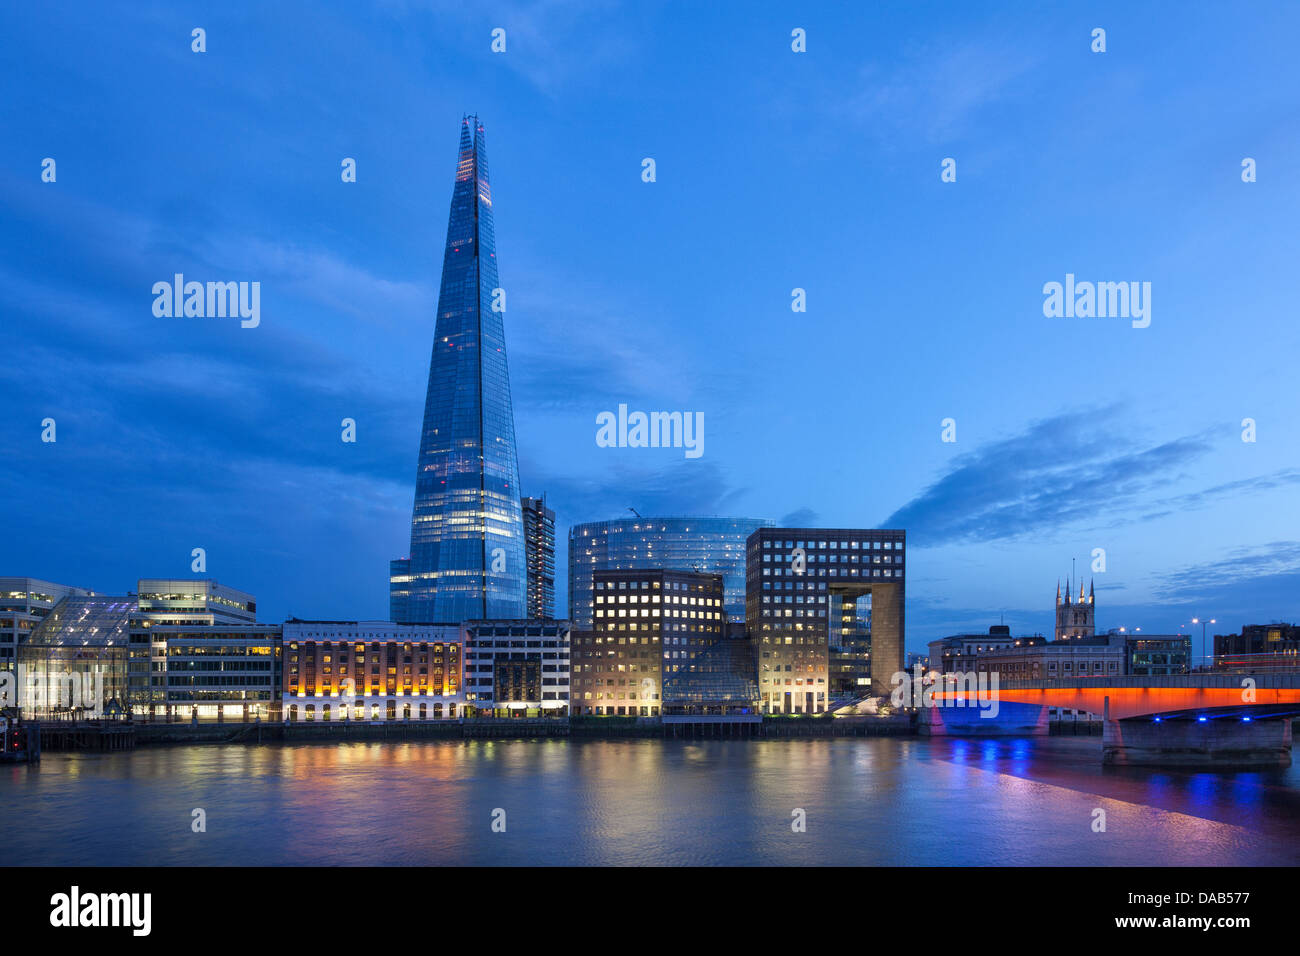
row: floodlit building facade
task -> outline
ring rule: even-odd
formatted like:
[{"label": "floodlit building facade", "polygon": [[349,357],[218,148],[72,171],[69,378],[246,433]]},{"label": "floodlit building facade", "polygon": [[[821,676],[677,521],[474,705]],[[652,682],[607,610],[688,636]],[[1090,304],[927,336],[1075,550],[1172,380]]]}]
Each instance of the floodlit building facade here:
[{"label": "floodlit building facade", "polygon": [[1067,580],[1066,591],[1062,596],[1059,580],[1057,585],[1055,638],[1057,641],[1096,637],[1095,620],[1096,609],[1094,589],[1091,582],[1086,595],[1080,580],[1078,595],[1072,594],[1073,582]]},{"label": "floodlit building facade", "polygon": [[446,625],[412,625],[383,621],[317,621],[290,619],[282,625],[283,660],[282,718],[287,722],[346,720],[439,720],[460,718],[464,699],[462,691],[462,645],[460,628]]},{"label": "floodlit building facade", "polygon": [[1045,643],[1046,639],[1038,635],[1013,638],[1009,625],[992,625],[986,633],[965,633],[953,635],[929,643],[929,667],[942,674],[966,673],[976,671],[981,655],[1011,647]]},{"label": "floodlit building facade", "polygon": [[[575,632],[573,655],[573,711],[581,715],[662,717],[670,704],[753,708],[752,683],[737,690],[725,690],[716,685],[735,676],[737,665],[725,650],[714,652],[714,648],[728,639],[722,575],[671,570],[598,570],[594,576],[594,624],[591,630]],[[743,640],[735,643],[749,656]]]}]

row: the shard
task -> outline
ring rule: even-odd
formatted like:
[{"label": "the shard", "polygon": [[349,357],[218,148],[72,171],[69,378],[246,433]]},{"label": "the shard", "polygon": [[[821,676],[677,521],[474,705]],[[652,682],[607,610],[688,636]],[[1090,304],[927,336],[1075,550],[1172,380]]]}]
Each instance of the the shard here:
[{"label": "the shard", "polygon": [[514,425],[504,332],[506,297],[499,284],[484,129],[475,115],[462,120],[418,461],[409,557],[390,563],[390,613],[394,621],[406,623],[453,623],[484,619],[526,618],[526,571]]}]

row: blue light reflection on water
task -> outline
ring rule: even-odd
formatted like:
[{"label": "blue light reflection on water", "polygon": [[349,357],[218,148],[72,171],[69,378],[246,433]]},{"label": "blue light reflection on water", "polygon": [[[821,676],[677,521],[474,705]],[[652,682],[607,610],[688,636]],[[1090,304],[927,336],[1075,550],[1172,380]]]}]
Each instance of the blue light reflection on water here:
[{"label": "blue light reflection on water", "polygon": [[[1300,859],[1300,776],[1295,769],[1225,775],[1101,767],[1097,738],[921,739],[497,741],[149,748],[121,754],[46,755],[42,766],[0,768],[0,794],[8,861],[17,864],[551,864],[1144,865],[1296,864]],[[207,812],[207,833],[190,831],[191,811],[200,806]],[[1090,825],[1097,807],[1107,811],[1107,831],[1094,834]],[[507,832],[491,832],[495,808],[506,810]],[[791,830],[795,810],[806,813],[807,832]]]}]

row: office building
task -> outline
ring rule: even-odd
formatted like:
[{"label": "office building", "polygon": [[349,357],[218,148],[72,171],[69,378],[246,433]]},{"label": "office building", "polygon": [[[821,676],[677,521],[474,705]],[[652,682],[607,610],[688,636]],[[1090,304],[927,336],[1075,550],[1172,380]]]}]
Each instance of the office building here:
[{"label": "office building", "polygon": [[129,707],[128,660],[132,619],[136,611],[134,597],[73,595],[62,598],[18,647],[20,705],[24,716],[43,720],[88,719],[126,716]]},{"label": "office building", "polygon": [[1058,641],[1049,641],[1037,636],[1021,640],[1020,644],[990,649],[976,655],[975,666],[967,669],[980,672],[998,672],[1000,680],[1072,679],[1090,677],[1112,677],[1125,675],[1128,656],[1126,642],[1122,635],[1086,638],[1069,638]]},{"label": "office building", "polygon": [[755,648],[761,704],[764,713],[813,714],[827,712],[829,701],[829,628],[847,615],[846,607],[869,598],[871,627],[871,694],[888,697],[893,688],[892,679],[903,667],[905,583],[905,531],[899,530],[760,528],[748,537],[746,563],[746,623]]},{"label": "office building", "polygon": [[459,626],[413,625],[382,621],[315,621],[292,618],[283,624],[283,719],[290,722],[324,720],[435,720],[459,718],[464,700],[462,689],[462,638]]},{"label": "office building", "polygon": [[523,619],[512,621],[470,621],[463,626],[465,666],[465,703],[469,717],[567,717],[570,712],[570,622],[561,620],[538,620]]},{"label": "office building", "polygon": [[700,707],[725,705],[727,696],[735,694],[737,707],[753,708],[754,700],[745,684],[732,691],[723,686],[737,675],[736,648],[741,655],[739,676],[753,675],[749,649],[745,641],[727,641],[722,575],[670,570],[598,570],[594,576],[593,629],[575,632],[573,642],[573,712],[581,715],[658,717],[665,715],[669,704]]},{"label": "office building", "polygon": [[449,217],[418,461],[408,557],[390,562],[390,614],[395,622],[457,624],[470,619],[516,619],[526,617],[526,567],[515,436],[504,328],[506,302],[498,277],[491,193],[483,127],[476,117],[467,116],[461,121],[460,146]]},{"label": "office building", "polygon": [[28,577],[0,577],[0,670],[13,670],[16,664],[18,647],[64,596],[93,596],[95,591],[59,584]]},{"label": "office building", "polygon": [[989,652],[1011,647],[1046,643],[1046,639],[1038,635],[1017,637],[1012,637],[1010,627],[1005,625],[992,625],[986,634],[976,633],[966,633],[954,635],[929,643],[929,666],[942,674],[967,673],[977,671],[980,657]]},{"label": "office building", "polygon": [[[838,611],[838,620],[831,618],[828,633],[829,638],[828,657],[828,682],[831,701],[848,702],[871,694],[871,652],[870,611],[861,607],[859,601],[841,602]],[[832,615],[837,610],[831,606]]]},{"label": "office building", "polygon": [[679,517],[645,518],[638,517],[577,524],[569,532],[569,615],[575,629],[591,629],[594,621],[594,573],[599,570],[650,569],[673,569],[723,575],[724,607],[728,620],[742,626],[745,620],[745,548],[750,533],[773,523],[762,519],[719,517]]},{"label": "office building", "polygon": [[[228,702],[231,713],[243,713],[245,703],[262,704],[249,712],[268,718],[270,711],[261,693],[268,688],[258,680],[276,676],[262,671],[263,659],[244,656],[273,638],[256,627],[256,599],[251,594],[219,584],[215,579],[138,579],[130,627],[129,676],[131,713],[145,719],[225,718]],[[178,673],[174,690],[170,684],[171,661],[168,644],[173,628],[187,628],[198,648],[203,629],[215,627],[249,628],[245,638],[232,638],[229,644],[208,645],[220,657],[219,648],[230,648],[230,661],[207,661],[217,669],[196,683],[198,669],[180,660],[175,661]],[[221,687],[231,688],[229,699],[208,693]],[[184,686],[204,692],[198,696],[186,696]],[[278,700],[278,682],[271,684],[272,700]],[[252,679],[255,687],[245,686],[244,677]],[[229,665],[231,674],[220,673]]]},{"label": "office building", "polygon": [[1262,670],[1290,670],[1300,668],[1300,626],[1287,623],[1244,625],[1238,634],[1213,635],[1214,667],[1229,670],[1251,669]]},{"label": "office building", "polygon": [[139,579],[137,586],[137,605],[141,617],[159,624],[256,624],[256,602],[253,595],[222,585],[211,579]]},{"label": "office building", "polygon": [[671,680],[665,679],[665,694],[662,713],[665,724],[676,721],[695,722],[695,718],[704,717],[720,720],[752,719],[759,722],[760,701],[752,646],[748,640],[724,637],[703,644],[687,662],[677,664]]},{"label": "office building", "polygon": [[[988,650],[977,655],[974,671],[981,673],[997,673],[999,681],[1020,680],[1056,680],[1085,682],[1093,679],[1125,676],[1130,656],[1129,642],[1123,634],[1114,633],[1106,635],[1087,637],[1068,637],[1050,642],[1038,636],[1020,639],[1020,644]],[[1082,711],[1052,707],[1047,710],[1051,719],[1090,716]]]},{"label": "office building", "polygon": [[554,619],[555,555],[555,512],[547,507],[544,496],[539,498],[524,497],[521,501],[523,519],[527,576],[527,616],[536,619]]},{"label": "office building", "polygon": [[138,683],[132,682],[131,707],[133,715],[148,720],[276,721],[280,716],[282,686],[281,628],[277,625],[166,625],[151,626],[147,632],[151,646],[162,649],[161,665],[150,673],[149,686],[137,693]]},{"label": "office building", "polygon": [[1188,634],[1145,634],[1134,632],[1126,635],[1126,674],[1138,676],[1152,676],[1186,674],[1190,672],[1192,660],[1192,640]]}]

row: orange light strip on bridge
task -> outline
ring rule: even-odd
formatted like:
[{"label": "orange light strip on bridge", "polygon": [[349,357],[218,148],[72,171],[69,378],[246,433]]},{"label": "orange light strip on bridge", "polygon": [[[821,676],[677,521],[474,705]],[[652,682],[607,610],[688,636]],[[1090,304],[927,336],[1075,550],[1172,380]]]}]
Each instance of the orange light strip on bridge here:
[{"label": "orange light strip on bridge", "polygon": [[[1109,697],[1109,717],[1114,720],[1156,714],[1234,707],[1254,707],[1274,705],[1300,705],[1300,688],[1277,689],[1209,688],[1152,688],[1076,687],[1045,689],[998,689],[996,696],[999,703],[1018,703],[1083,711],[1098,715],[1106,712],[1105,698]],[[947,690],[933,693],[934,702],[962,699],[973,701],[969,706],[978,706],[977,691]],[[1249,693],[1254,700],[1242,699]]]}]

